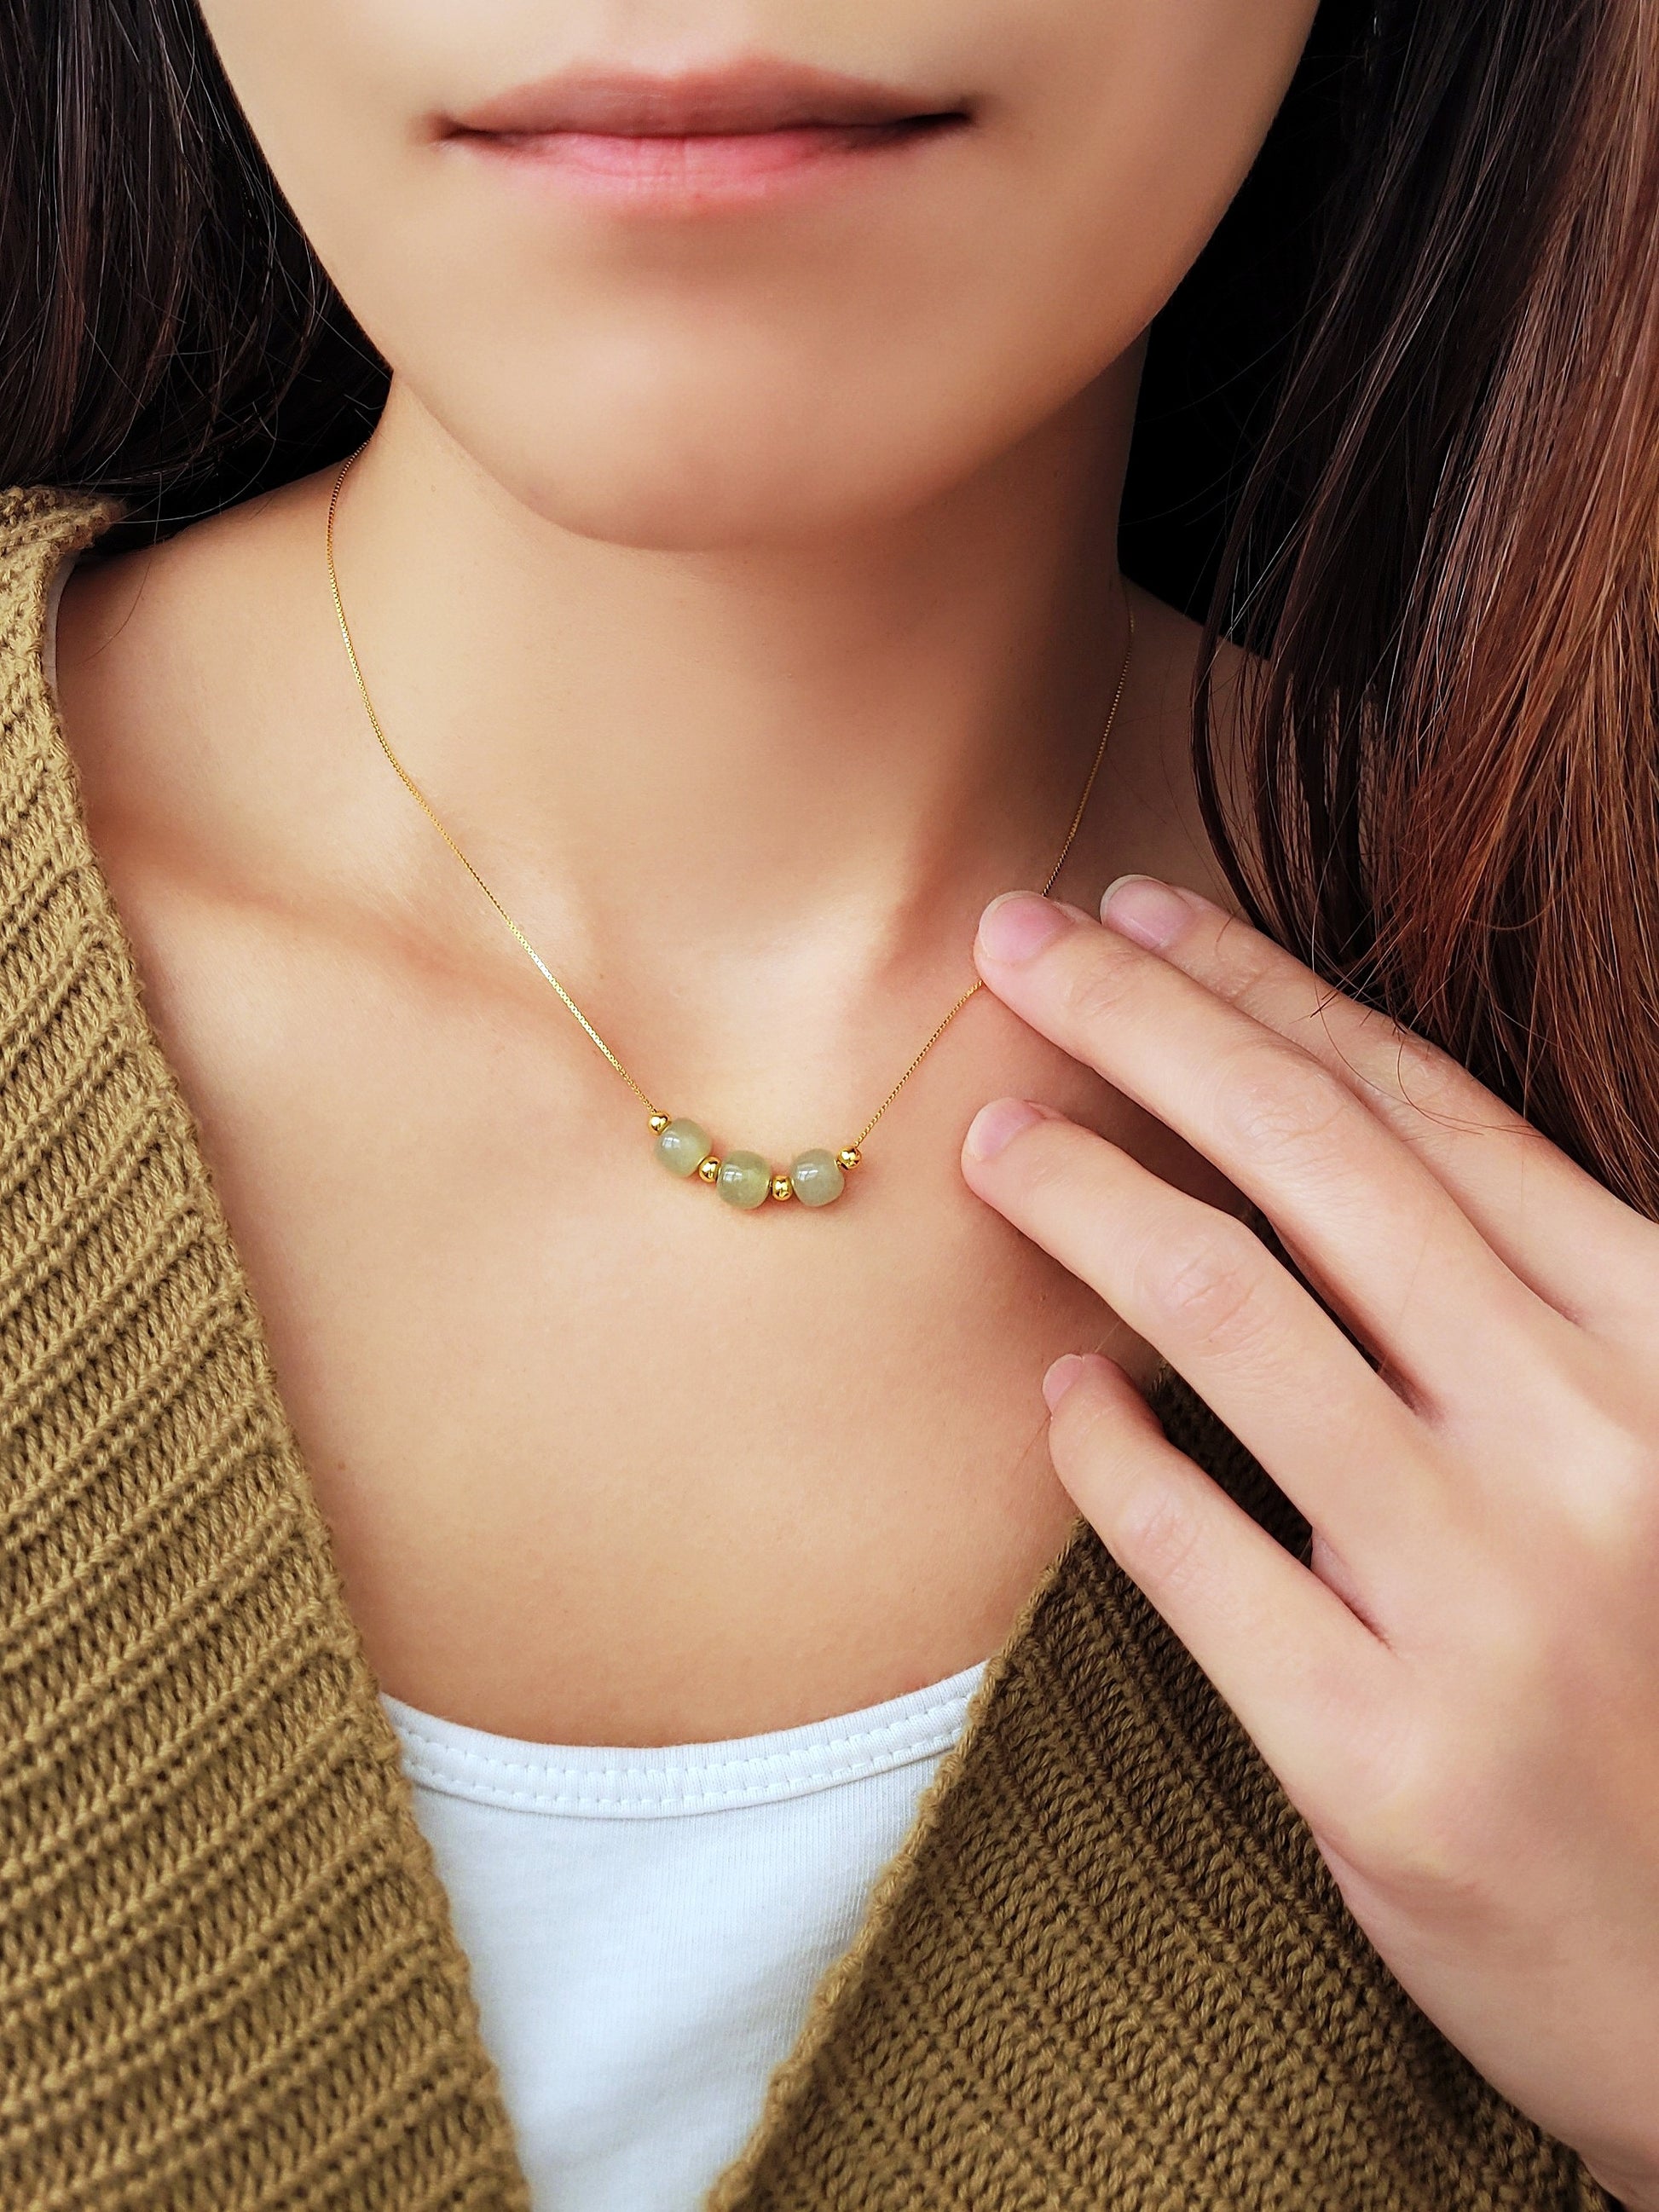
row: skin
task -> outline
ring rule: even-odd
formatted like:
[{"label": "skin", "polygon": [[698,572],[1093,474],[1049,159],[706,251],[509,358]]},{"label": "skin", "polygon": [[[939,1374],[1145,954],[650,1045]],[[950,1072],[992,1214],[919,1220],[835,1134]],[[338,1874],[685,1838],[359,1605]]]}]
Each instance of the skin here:
[{"label": "skin", "polygon": [[[340,652],[320,556],[331,477],[313,477],[66,580],[58,613],[58,684],[90,826],[248,1272],[369,1659],[387,1690],[428,1711],[538,1741],[647,1743],[732,1736],[852,1710],[945,1675],[994,1650],[1080,1507],[1166,1610],[1285,1775],[1385,1956],[1478,2064],[1620,2180],[1632,2208],[1659,2202],[1636,2053],[1654,2047],[1654,1784],[1639,1607],[1607,1532],[1644,1501],[1642,1412],[1573,1458],[1624,1475],[1553,1509],[1601,1571],[1537,1589],[1457,1489],[1465,1453],[1493,1489],[1519,1439],[1516,1401],[1482,1400],[1431,1484],[1423,1406],[1376,1380],[1355,1412],[1378,1500],[1421,1480],[1494,1594],[1489,1610],[1378,1525],[1326,1529],[1300,1582],[1266,1595],[1261,1551],[1153,1434],[1137,1389],[1160,1350],[1213,1379],[1189,1339],[1249,1259],[1238,1212],[1284,1194],[1228,1120],[1217,1071],[1242,1068],[1246,1123],[1286,1164],[1314,1061],[1302,1039],[1270,1068],[1210,1042],[1199,1012],[1282,1038],[1291,998],[1236,1006],[1231,970],[1193,971],[1166,1022],[1178,965],[1089,919],[1112,879],[1134,871],[1225,902],[1186,763],[1192,626],[1135,591],[1136,646],[1105,771],[1055,889],[1070,947],[1011,963],[978,939],[981,992],[902,1091],[838,1206],[738,1215],[653,1166],[643,1113],[514,947],[374,745]],[[284,191],[394,375],[389,406],[340,503],[340,578],[374,697],[400,755],[483,876],[653,1095],[775,1159],[853,1134],[973,975],[974,921],[991,890],[1045,878],[1091,759],[1126,646],[1114,529],[1145,330],[1237,186],[1295,65],[1312,0],[208,0],[205,19]],[[836,189],[728,210],[599,207],[491,164],[444,128],[473,102],[575,62],[680,71],[758,52],[878,77],[969,113],[964,129]],[[1311,1186],[1351,1229],[1331,1278],[1379,1332],[1407,1317],[1401,1256],[1423,1232],[1425,1139],[1364,1103],[1392,1149]],[[1285,1291],[1249,1301],[1259,1412],[1214,1397],[1300,1503],[1313,1497],[1294,1423],[1317,1412],[1328,1466],[1346,1465],[1326,1412],[1361,1385]],[[1498,1295],[1508,1255],[1468,1279],[1458,1356],[1540,1369],[1533,1304]],[[1391,1701],[1354,1655],[1400,1602],[1436,1655]],[[1001,1095],[1048,1109],[995,1159],[958,1149],[977,1107]],[[1079,1345],[1101,1352],[1048,1424],[1036,1380]],[[1444,1775],[1473,1741],[1487,1788],[1453,1834]],[[1558,1787],[1535,1785],[1536,1753],[1571,1733]],[[1567,1913],[1580,1939],[1556,1961],[1533,1954]],[[1187,1256],[1182,1297],[1150,1292],[1168,1254]],[[1124,1012],[1110,960],[1152,979]]]}]

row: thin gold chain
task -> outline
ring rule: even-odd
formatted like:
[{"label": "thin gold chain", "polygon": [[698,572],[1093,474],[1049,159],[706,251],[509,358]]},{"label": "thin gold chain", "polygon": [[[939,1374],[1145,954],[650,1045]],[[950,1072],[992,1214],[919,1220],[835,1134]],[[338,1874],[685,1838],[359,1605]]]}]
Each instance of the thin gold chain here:
[{"label": "thin gold chain", "polygon": [[[454,840],[418,785],[404,767],[387,738],[368,692],[347,621],[335,563],[333,537],[336,512],[343,483],[362,449],[359,448],[342,464],[332,489],[325,524],[325,552],[331,596],[344,651],[369,725],[392,767],[539,972],[602,1054],[653,1116],[662,1112],[603,1038]],[[1126,591],[1127,641],[1117,684],[1091,765],[1058,856],[1040,893],[1047,897],[1071,849],[1097,777],[1126,687],[1135,628],[1133,609]],[[978,979],[952,1006],[852,1143],[854,1150],[861,1146],[901,1090],[957,1014],[984,985]]]}]

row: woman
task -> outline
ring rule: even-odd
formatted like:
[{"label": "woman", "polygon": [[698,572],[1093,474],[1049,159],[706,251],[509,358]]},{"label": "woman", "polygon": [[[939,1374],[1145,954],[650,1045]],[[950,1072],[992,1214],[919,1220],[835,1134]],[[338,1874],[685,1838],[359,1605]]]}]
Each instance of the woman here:
[{"label": "woman", "polygon": [[1655,663],[1659,165],[1650,0],[1427,9],[1255,0],[478,8],[84,0],[12,22],[3,616],[8,1681],[8,2206],[1659,2206],[1659,1137]]}]

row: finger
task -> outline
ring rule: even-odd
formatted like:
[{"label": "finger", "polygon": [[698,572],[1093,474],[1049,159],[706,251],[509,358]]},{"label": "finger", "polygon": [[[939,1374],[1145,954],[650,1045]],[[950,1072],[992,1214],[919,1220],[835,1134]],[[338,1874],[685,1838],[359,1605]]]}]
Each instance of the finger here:
[{"label": "finger", "polygon": [[[1261,1208],[1311,1279],[1416,1396],[1443,1406],[1467,1403],[1472,1387],[1513,1365],[1516,1341],[1534,1342],[1545,1322],[1566,1326],[1504,1267],[1428,1168],[1315,1058],[1149,951],[1048,902],[1018,899],[987,908],[975,951],[982,976],[1018,1013],[1159,1118],[1206,1156]],[[1037,905],[1052,933],[1024,958],[1000,951]]]},{"label": "finger", "polygon": [[965,1139],[962,1166],[971,1188],[1091,1288],[1137,1333],[1163,1354],[1262,1465],[1382,1607],[1400,1586],[1428,1531],[1444,1518],[1448,1504],[1417,1419],[1316,1302],[1241,1221],[1166,1183],[1120,1148],[1051,1111],[1020,1101],[998,1101],[977,1115]]},{"label": "finger", "polygon": [[1317,1059],[1423,1160],[1511,1271],[1566,1316],[1589,1328],[1632,1310],[1650,1330],[1659,1231],[1572,1161],[1445,1053],[1337,991],[1272,940],[1198,895],[1133,876],[1109,889],[1102,915],[1113,926]]},{"label": "finger", "polygon": [[1392,1656],[1331,1589],[1297,1561],[1193,1462],[1169,1444],[1150,1408],[1113,1363],[1092,1355],[1071,1365],[1050,1422],[1049,1446],[1056,1473],[1112,1556],[1146,1595],[1232,1709],[1303,1814],[1316,1829],[1334,1826],[1344,1808],[1362,1801],[1361,1755],[1381,1733],[1376,1722],[1393,1686]]}]

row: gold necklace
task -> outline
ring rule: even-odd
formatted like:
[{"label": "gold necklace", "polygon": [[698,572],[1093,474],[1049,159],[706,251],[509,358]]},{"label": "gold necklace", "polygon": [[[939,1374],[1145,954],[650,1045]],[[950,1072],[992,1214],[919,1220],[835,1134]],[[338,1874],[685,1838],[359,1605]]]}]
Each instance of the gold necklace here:
[{"label": "gold necklace", "polygon": [[[708,1183],[732,1206],[744,1210],[795,1196],[814,1209],[841,1196],[847,1176],[861,1163],[863,1146],[880,1118],[962,1007],[984,986],[977,980],[950,1009],[854,1140],[837,1150],[813,1146],[797,1155],[787,1170],[775,1170],[761,1155],[742,1149],[717,1153],[704,1127],[691,1119],[670,1115],[655,1105],[544,963],[523,931],[465,854],[391,747],[370,698],[349,629],[335,565],[333,538],[335,516],[342,487],[359,453],[353,453],[341,466],[333,485],[325,526],[325,551],[331,589],[343,644],[368,720],[391,765],[539,972],[614,1070],[647,1108],[657,1157],[673,1175]],[[1134,611],[1126,592],[1127,641],[1117,685],[1087,779],[1063,844],[1040,894],[1048,896],[1075,838],[1099,770],[1125,688],[1134,635]]]}]

